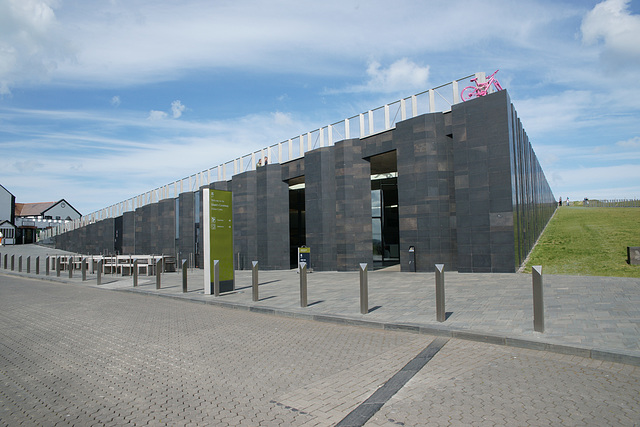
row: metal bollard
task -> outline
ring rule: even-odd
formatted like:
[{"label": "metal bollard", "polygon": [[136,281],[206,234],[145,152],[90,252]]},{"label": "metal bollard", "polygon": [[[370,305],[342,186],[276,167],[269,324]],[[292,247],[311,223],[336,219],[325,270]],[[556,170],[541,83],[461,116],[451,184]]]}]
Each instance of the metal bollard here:
[{"label": "metal bollard", "polygon": [[49,276],[50,272],[50,256],[47,255],[46,257],[46,261],[45,270],[46,276]]},{"label": "metal bollard", "polygon": [[214,287],[213,291],[214,297],[219,297],[220,293],[219,269],[219,260],[214,260]]},{"label": "metal bollard", "polygon": [[162,261],[160,258],[156,263],[155,269],[156,275],[156,290],[161,289],[161,279]]},{"label": "metal bollard", "polygon": [[27,256],[26,269],[27,274],[30,274],[31,266],[31,257],[29,256]]},{"label": "metal bollard", "polygon": [[6,253],[4,256],[4,260],[3,264],[5,271],[7,268],[7,264],[8,256]]},{"label": "metal bollard", "polygon": [[74,261],[72,256],[71,256],[67,258],[67,262],[69,278],[73,278]]},{"label": "metal bollard", "polygon": [[187,264],[188,259],[182,259],[181,267],[182,271],[182,292],[187,294],[188,290],[187,273],[188,273]]},{"label": "metal bollard", "polygon": [[81,271],[82,281],[86,281],[87,279],[87,258],[81,258]]},{"label": "metal bollard", "polygon": [[138,286],[138,259],[134,259],[132,265],[132,269],[133,269],[132,273],[133,281],[133,286],[136,287]]},{"label": "metal bollard", "polygon": [[444,274],[444,264],[436,264],[435,267],[436,299],[436,317],[438,322],[443,322],[446,320],[445,301]]},{"label": "metal bollard", "polygon": [[307,266],[306,262],[299,262],[300,274],[300,307],[307,307]]},{"label": "metal bollard", "polygon": [[22,256],[19,256],[18,261],[18,272],[22,272]]},{"label": "metal bollard", "polygon": [[102,259],[98,261],[97,268],[97,284],[99,287],[102,283],[103,262],[103,261]]},{"label": "metal bollard", "polygon": [[40,274],[40,258],[38,255],[35,260],[35,274],[38,275]]},{"label": "metal bollard", "polygon": [[259,300],[258,281],[258,261],[252,261],[252,301],[255,301],[254,302]]},{"label": "metal bollard", "polygon": [[61,273],[61,257],[57,256],[59,257],[56,257],[56,273],[57,277],[60,277]]},{"label": "metal bollard", "polygon": [[15,255],[12,254],[11,257],[11,271],[14,271],[15,269]]},{"label": "metal bollard", "polygon": [[534,326],[534,330],[538,332],[544,332],[544,313],[543,290],[542,270],[542,266],[532,266],[533,301]]},{"label": "metal bollard", "polygon": [[369,310],[368,305],[368,263],[360,263],[360,310],[361,314],[367,314]]}]

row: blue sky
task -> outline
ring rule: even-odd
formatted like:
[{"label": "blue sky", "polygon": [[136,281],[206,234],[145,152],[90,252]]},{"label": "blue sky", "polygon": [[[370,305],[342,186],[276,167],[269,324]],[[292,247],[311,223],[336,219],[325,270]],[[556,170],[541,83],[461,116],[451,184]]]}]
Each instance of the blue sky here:
[{"label": "blue sky", "polygon": [[479,71],[490,73],[499,68],[498,79],[507,89],[540,161],[556,198],[640,198],[640,0],[573,1],[541,0],[364,1],[330,0],[319,2],[279,0],[274,2],[186,0],[0,0],[0,183],[15,195],[18,202],[40,202],[66,199],[84,215],[270,145]]}]

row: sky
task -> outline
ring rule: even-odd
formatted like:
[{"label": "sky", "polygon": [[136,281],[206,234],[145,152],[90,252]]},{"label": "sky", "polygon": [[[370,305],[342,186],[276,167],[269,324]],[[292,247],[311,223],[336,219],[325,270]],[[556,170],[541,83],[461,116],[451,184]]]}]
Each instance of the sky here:
[{"label": "sky", "polygon": [[0,0],[0,183],[22,203],[65,200],[85,215],[260,149],[474,73],[499,71],[496,76],[511,98],[556,198],[584,199],[640,198],[640,0],[483,0],[419,1],[277,0],[266,3],[252,0]]}]

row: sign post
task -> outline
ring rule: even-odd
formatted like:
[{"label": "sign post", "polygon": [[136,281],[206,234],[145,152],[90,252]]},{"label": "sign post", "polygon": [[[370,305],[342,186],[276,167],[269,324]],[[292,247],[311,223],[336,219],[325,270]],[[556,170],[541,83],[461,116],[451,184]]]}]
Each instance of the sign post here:
[{"label": "sign post", "polygon": [[234,280],[233,229],[232,192],[205,188],[203,190],[204,248],[205,271],[204,284],[205,294],[210,294],[213,286],[214,266],[214,260],[219,260],[219,280],[220,292],[229,292],[235,289]]},{"label": "sign post", "polygon": [[304,246],[298,248],[298,272],[300,272],[300,263],[304,262],[306,265],[308,270],[309,268],[310,270],[310,262],[311,248],[309,247]]}]

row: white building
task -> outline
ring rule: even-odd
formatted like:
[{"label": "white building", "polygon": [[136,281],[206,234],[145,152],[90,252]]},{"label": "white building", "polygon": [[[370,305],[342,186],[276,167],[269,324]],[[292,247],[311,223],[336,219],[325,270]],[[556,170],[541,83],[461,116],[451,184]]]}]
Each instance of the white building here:
[{"label": "white building", "polygon": [[15,196],[0,184],[0,231],[2,235],[2,243],[7,245],[14,244],[33,243],[37,241],[38,231],[57,226],[63,223],[80,218],[81,214],[64,199],[54,202],[32,203],[15,203]]},{"label": "white building", "polygon": [[16,227],[14,223],[15,213],[15,196],[0,184],[0,231],[2,234],[2,244],[14,244],[16,235]]},{"label": "white building", "polygon": [[66,201],[63,199],[56,202],[28,203],[15,203],[15,224],[18,229],[18,238],[17,243],[35,243],[38,231],[39,230],[60,225],[59,224],[81,218],[81,214]]}]

